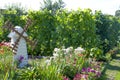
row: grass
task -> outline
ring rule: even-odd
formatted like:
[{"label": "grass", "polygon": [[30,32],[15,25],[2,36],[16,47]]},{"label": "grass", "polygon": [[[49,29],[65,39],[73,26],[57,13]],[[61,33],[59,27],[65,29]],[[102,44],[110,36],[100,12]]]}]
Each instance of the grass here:
[{"label": "grass", "polygon": [[120,70],[115,77],[115,80],[120,80]]},{"label": "grass", "polygon": [[[110,60],[110,62],[106,64],[106,67],[104,71],[104,75],[106,75],[107,79],[108,80],[120,80],[120,53],[117,53],[113,58],[111,62]],[[105,80],[106,80],[106,79],[105,78]]]}]

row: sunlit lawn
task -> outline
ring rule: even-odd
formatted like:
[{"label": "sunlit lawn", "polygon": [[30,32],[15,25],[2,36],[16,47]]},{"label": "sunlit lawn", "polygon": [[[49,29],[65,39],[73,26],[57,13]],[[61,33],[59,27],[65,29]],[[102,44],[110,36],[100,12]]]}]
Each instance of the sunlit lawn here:
[{"label": "sunlit lawn", "polygon": [[107,64],[106,67],[106,68],[105,72],[107,76],[110,80],[114,79],[112,80],[120,80],[120,53],[118,53],[118,55],[117,53],[115,57],[113,57],[112,61]]},{"label": "sunlit lawn", "polygon": [[117,71],[117,75],[115,76],[115,80],[120,80],[120,69],[118,73]]}]

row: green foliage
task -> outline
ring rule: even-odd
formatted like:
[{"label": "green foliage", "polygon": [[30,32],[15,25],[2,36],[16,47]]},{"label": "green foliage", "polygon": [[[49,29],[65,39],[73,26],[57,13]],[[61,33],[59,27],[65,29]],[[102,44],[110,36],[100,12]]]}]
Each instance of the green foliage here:
[{"label": "green foliage", "polygon": [[4,21],[3,18],[3,17],[0,13],[0,42],[2,42],[5,38],[3,34],[2,26]]},{"label": "green foliage", "polygon": [[67,66],[65,66],[62,73],[64,74],[62,75],[65,75],[71,79],[73,79],[75,74],[77,73],[77,68],[76,67],[71,65],[72,66],[69,65]]},{"label": "green foliage", "polygon": [[119,74],[120,76],[120,70],[119,73],[118,71],[115,77],[115,80],[119,80],[120,78]]},{"label": "green foliage", "polygon": [[99,36],[100,34],[100,38],[102,42],[101,41],[101,46],[103,47],[99,47],[103,50],[104,50],[104,53],[108,52],[108,51],[117,45],[118,38],[119,34],[120,26],[119,27],[120,24],[119,19],[113,16],[109,15],[102,14],[101,12],[97,11],[96,10],[95,17],[96,21],[96,25],[97,31],[96,32]]},{"label": "green foliage", "polygon": [[[41,54],[48,54],[52,53],[53,49],[56,47],[66,46],[67,47],[71,46],[76,47],[80,46],[80,45],[84,47],[89,48],[100,45],[99,44],[99,39],[97,35],[94,33],[96,33],[95,22],[93,16],[91,12],[92,11],[88,9],[83,11],[79,9],[80,10],[74,11],[69,12],[65,10],[61,12],[62,11],[58,11],[56,15],[52,15],[51,11],[45,10],[43,11],[29,12],[29,15],[31,18],[35,23],[29,28],[29,32],[27,33],[30,33],[32,38],[36,38],[38,41],[39,43],[37,48],[36,46],[36,52]],[[38,36],[35,36],[36,35]]]},{"label": "green foliage", "polygon": [[32,67],[26,68],[22,70],[18,70],[19,73],[16,75],[18,77],[15,79],[22,80],[20,79],[33,80],[55,80],[53,79],[58,80],[62,80],[62,75],[57,71],[57,69],[58,71],[57,66],[53,65],[48,66],[44,66],[44,67],[40,65],[34,65],[34,67]]},{"label": "green foliage", "polygon": [[[19,80],[23,79],[28,80],[39,80],[37,79],[44,80],[55,80],[53,79],[58,80],[62,80],[62,75],[58,70],[58,66],[54,65],[54,64],[49,66],[47,65],[36,62],[33,62],[33,64],[31,63],[32,66],[26,67],[22,69],[17,68],[16,64],[13,65],[12,59],[13,59],[12,55],[12,51],[7,47],[6,46],[2,46],[2,48],[0,45],[0,78],[4,80],[17,80],[15,79]],[[39,62],[41,61],[40,59]]]},{"label": "green foliage", "polygon": [[12,3],[11,5],[7,5],[5,6],[7,10],[11,10],[9,11],[14,10],[16,10],[17,14],[15,14],[19,16],[20,15],[27,14],[26,9],[23,7],[22,7],[21,3]]},{"label": "green foliage", "polygon": [[4,40],[8,41],[7,34],[8,36],[9,31],[5,30],[3,30],[1,26],[3,25],[5,21],[10,20],[14,26],[18,25],[23,27],[24,26],[26,22],[26,18],[29,17],[32,19],[33,23],[33,24],[29,26],[28,34],[30,39],[37,39],[38,41],[38,43],[34,51],[35,52],[31,51],[31,47],[29,46],[28,50],[29,54],[44,55],[52,55],[52,52],[55,47],[67,46],[66,47],[72,46],[75,48],[79,46],[81,46],[87,49],[90,49],[94,47],[98,47],[100,49],[104,51],[104,53],[105,53],[117,45],[118,37],[119,36],[120,22],[119,18],[114,17],[114,16],[102,14],[102,13],[97,11],[93,16],[91,9],[87,9],[83,10],[79,9],[75,11],[74,10],[70,11],[57,9],[53,16],[53,14],[52,10],[46,9],[38,11],[29,11],[28,14],[25,12],[23,8],[19,8],[18,6],[11,6],[11,7],[5,10],[3,16],[0,20],[0,41]]},{"label": "green foliage", "polygon": [[[4,27],[4,23],[9,20],[14,26],[18,25],[23,27],[23,25],[25,25],[26,20],[25,22],[26,18],[25,15],[28,14],[24,11],[24,7],[23,9],[20,5],[16,5],[15,4],[7,6],[7,8],[3,10],[3,11],[0,16],[0,35],[1,39],[0,37],[0,42],[3,40],[8,41],[9,39],[8,40],[7,36],[10,31],[7,30],[2,28],[3,25]],[[2,14],[2,18],[1,16]]]},{"label": "green foliage", "polygon": [[[12,65],[12,52],[9,47],[5,46],[0,46],[0,78],[6,80],[10,77],[12,78],[14,74],[14,71]],[[13,70],[13,71],[12,72],[12,70]]]},{"label": "green foliage", "polygon": [[94,46],[92,45],[93,43],[95,47],[96,45],[97,47],[99,40],[96,34],[95,34],[96,32],[95,23],[90,9],[85,10],[83,11],[79,9],[76,11],[67,12],[69,11],[63,11],[63,12],[58,14],[57,19],[59,21],[59,25],[57,29],[58,31],[56,32],[60,32],[57,34],[60,34],[61,41],[59,42],[62,42],[63,45],[67,46],[67,47],[72,45],[73,47],[77,47],[81,45],[84,47],[89,48]]},{"label": "green foliage", "polygon": [[96,58],[98,61],[103,55],[103,54],[102,50],[96,47],[97,48],[91,48],[90,53],[90,55],[89,56],[93,58]]},{"label": "green foliage", "polygon": [[[12,65],[12,55],[8,53],[12,53],[11,52],[10,50],[6,50],[8,49],[7,47],[3,47],[5,52],[6,53],[0,55],[1,58],[0,59],[0,77],[5,80],[17,80],[15,79],[20,80],[22,79],[27,80],[63,80],[64,76],[69,77],[70,80],[72,80],[75,76],[77,73],[81,73],[81,71],[82,69],[87,67],[91,65],[88,62],[88,60],[83,53],[79,53],[79,54],[74,53],[74,51],[72,47],[66,49],[66,51],[65,53],[64,51],[65,49],[61,49],[59,50],[58,48],[58,52],[55,53],[56,55],[57,53],[60,55],[58,56],[51,56],[51,62],[47,64],[46,62],[46,58],[45,57],[42,61],[41,58],[39,61],[38,59],[34,60],[31,59],[29,60],[30,66],[27,66],[23,68],[17,68],[16,65]],[[93,65],[97,65],[98,66],[98,64],[93,64],[92,62],[91,67],[94,66],[93,68],[95,67],[96,69],[96,66]],[[91,79],[94,79],[94,76],[90,76],[92,75],[90,73],[89,76]],[[3,55],[3,57],[1,57],[1,55]],[[101,65],[99,66],[100,68],[101,66]]]},{"label": "green foliage", "polygon": [[[119,38],[118,38],[120,30],[120,19],[116,17],[109,15],[102,14],[101,12],[97,12],[94,14],[92,14],[92,10],[88,9],[83,10],[79,9],[75,11],[74,10],[70,11],[60,9],[62,8],[64,4],[62,0],[58,0],[58,2],[52,3],[52,1],[51,0],[48,0],[44,1],[45,5],[45,6],[42,10],[38,11],[34,11],[24,12],[24,9],[17,6],[9,6],[8,9],[4,10],[2,14],[0,14],[0,42],[4,40],[8,41],[7,34],[8,36],[9,31],[1,29],[5,21],[10,20],[14,26],[18,25],[23,27],[25,25],[27,17],[31,18],[33,22],[33,24],[29,26],[28,33],[30,39],[37,39],[38,43],[34,51],[30,51],[32,50],[30,46],[28,46],[28,52],[29,54],[38,55],[52,55],[53,49],[56,47],[62,48],[60,47],[63,46],[67,47],[72,46],[75,48],[79,46],[81,46],[88,50],[88,53],[85,53],[85,56],[95,58],[98,60],[102,58],[103,58],[103,50],[105,54],[107,52],[105,59],[110,60],[111,58],[112,53],[108,52],[111,49],[119,43]],[[5,51],[7,51],[4,55],[0,53],[0,78],[3,78],[4,80],[9,79],[16,79],[18,80],[23,79],[36,80],[34,79],[47,80],[62,80],[62,77],[65,76],[70,78],[73,79],[76,73],[80,73],[81,69],[84,67],[89,67],[89,63],[87,59],[83,56],[82,57],[78,55],[76,57],[73,51],[71,53],[73,54],[67,54],[67,58],[65,54],[64,56],[64,51],[61,51],[59,55],[62,55],[56,58],[58,59],[52,61],[50,65],[40,64],[36,63],[32,64],[32,67],[27,67],[24,69],[15,69],[17,68],[12,66],[11,55],[9,54],[13,52],[10,51],[6,49],[8,48],[4,48]],[[11,59],[9,60],[6,59],[9,57]],[[4,57],[8,55],[10,55],[8,57]],[[2,51],[4,50],[0,49]]]},{"label": "green foliage", "polygon": [[56,23],[55,18],[53,15],[50,14],[52,13],[47,10],[43,11],[33,12],[30,12],[29,17],[31,17],[31,19],[36,23],[32,23],[34,24],[29,28],[28,33],[30,33],[29,35],[33,40],[34,38],[38,40],[38,44],[35,50],[38,54],[42,53],[42,54],[46,55],[44,54],[49,55],[46,53],[50,53],[48,54],[52,53],[52,51],[56,45],[55,45],[56,43],[53,38],[55,37],[52,35],[56,33],[54,33],[55,31],[55,26],[56,28],[55,21]]}]

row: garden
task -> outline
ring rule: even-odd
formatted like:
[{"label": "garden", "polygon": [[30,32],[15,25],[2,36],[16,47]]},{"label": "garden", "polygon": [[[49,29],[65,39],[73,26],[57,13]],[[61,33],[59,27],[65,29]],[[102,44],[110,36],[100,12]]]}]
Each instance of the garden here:
[{"label": "garden", "polygon": [[[69,10],[63,8],[63,6],[58,6],[64,4],[59,2],[57,3],[56,3],[58,7],[54,7],[54,4],[52,4],[52,7],[48,6],[43,7],[38,11],[28,10],[30,11],[25,11],[25,9],[19,6],[19,7],[15,5],[9,6],[7,9],[1,10],[0,17],[0,79],[5,80],[21,80],[19,79],[26,80],[119,80],[120,78],[118,74],[120,74],[120,50],[119,52],[120,46],[120,19],[118,14],[114,16],[108,14],[104,14],[100,11],[95,11],[95,13],[93,13],[91,9],[86,9],[82,10],[82,9],[73,10],[69,11]],[[28,35],[28,37],[31,41],[35,39],[37,40],[37,44],[33,50],[31,46],[27,43],[28,61],[28,65],[22,68],[18,67],[19,64],[23,58],[15,62],[13,60],[13,55],[14,57],[13,51],[10,46],[11,45],[10,41],[11,40],[7,37],[10,32],[11,31],[3,27],[8,20],[15,26],[18,25],[24,28],[24,25],[26,25],[28,17],[31,21],[31,25],[30,23],[28,30],[26,32]],[[114,75],[109,73],[113,73],[114,72]],[[114,69],[115,71],[111,71]]]}]

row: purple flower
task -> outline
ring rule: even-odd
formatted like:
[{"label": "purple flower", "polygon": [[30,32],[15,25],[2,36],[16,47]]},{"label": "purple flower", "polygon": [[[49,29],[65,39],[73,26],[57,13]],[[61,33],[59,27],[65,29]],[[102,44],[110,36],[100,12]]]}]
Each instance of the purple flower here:
[{"label": "purple flower", "polygon": [[25,58],[22,56],[19,57],[19,62],[23,62],[21,61]]},{"label": "purple flower", "polygon": [[82,72],[86,72],[86,68],[82,68]]},{"label": "purple flower", "polygon": [[91,72],[91,68],[89,67],[88,68],[84,68],[83,67],[82,72]]},{"label": "purple flower", "polygon": [[89,66],[87,69],[87,72],[91,72],[91,68]]},{"label": "purple flower", "polygon": [[93,69],[91,69],[91,72],[95,73],[96,71]]}]

